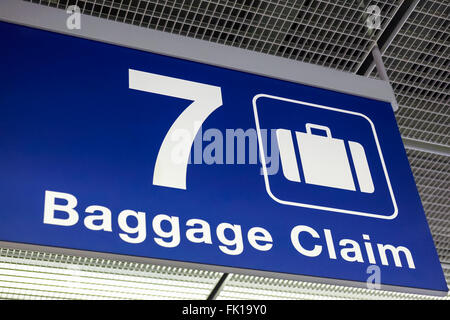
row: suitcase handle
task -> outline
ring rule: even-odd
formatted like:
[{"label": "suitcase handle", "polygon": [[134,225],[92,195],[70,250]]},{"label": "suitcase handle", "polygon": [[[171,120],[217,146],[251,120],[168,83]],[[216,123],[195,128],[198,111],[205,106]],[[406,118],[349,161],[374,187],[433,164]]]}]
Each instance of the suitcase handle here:
[{"label": "suitcase handle", "polygon": [[320,125],[310,123],[306,123],[306,130],[307,134],[308,134],[312,135],[311,130],[311,128],[322,130],[324,130],[326,133],[327,137],[331,139],[332,138],[330,129],[328,127]]}]

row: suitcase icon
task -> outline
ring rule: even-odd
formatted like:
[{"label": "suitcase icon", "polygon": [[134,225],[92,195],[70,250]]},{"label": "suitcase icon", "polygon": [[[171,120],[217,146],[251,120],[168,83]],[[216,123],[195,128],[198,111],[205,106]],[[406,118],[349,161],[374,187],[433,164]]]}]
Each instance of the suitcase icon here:
[{"label": "suitcase icon", "polygon": [[[306,184],[310,184],[353,191],[357,191],[351,169],[350,162],[346,149],[344,140],[331,137],[331,131],[328,127],[310,123],[306,123],[306,132],[295,131],[295,136],[299,152],[301,167]],[[276,133],[279,149],[283,174],[285,178],[291,181],[301,183],[300,172],[300,168],[297,162],[291,130],[283,129],[277,129]],[[348,141],[351,158],[355,171],[360,191],[366,193],[374,193],[374,186],[370,170],[363,146],[359,142]],[[325,131],[326,136],[316,135],[310,131],[313,129]]]}]

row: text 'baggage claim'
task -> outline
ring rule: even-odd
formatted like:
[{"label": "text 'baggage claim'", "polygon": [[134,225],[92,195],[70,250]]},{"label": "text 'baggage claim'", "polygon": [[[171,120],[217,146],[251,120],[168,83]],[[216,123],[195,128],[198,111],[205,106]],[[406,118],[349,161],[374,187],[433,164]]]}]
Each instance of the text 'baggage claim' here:
[{"label": "text 'baggage claim'", "polygon": [[[403,267],[402,261],[406,263],[410,269],[415,269],[414,261],[410,250],[403,246],[397,246],[377,243],[375,248],[370,241],[370,235],[362,234],[363,250],[359,242],[351,239],[342,239],[336,242],[330,229],[323,229],[320,233],[311,227],[304,225],[296,225],[291,229],[290,236],[291,243],[298,253],[311,258],[326,254],[331,259],[341,259],[352,262],[376,264],[378,256],[382,265],[389,266],[388,251],[396,267]],[[244,250],[244,234],[251,250],[266,251],[271,250],[274,244],[271,234],[267,229],[257,226],[244,231],[240,225],[224,222],[215,226],[215,234],[219,244],[217,249],[228,255],[241,255]],[[76,225],[80,221],[80,217],[77,198],[73,194],[51,191],[45,191],[45,199],[43,223],[47,224],[68,227]],[[147,239],[147,216],[145,212],[126,209],[121,211],[117,217],[117,225],[120,230],[118,234],[121,240],[133,244],[139,244]],[[178,246],[181,241],[182,231],[179,217],[162,214],[153,216],[151,225],[154,233],[153,242],[162,247],[173,248]],[[106,207],[99,205],[91,205],[84,209],[84,216],[83,223],[86,228],[93,231],[113,232],[112,211]],[[210,223],[201,219],[193,218],[186,221],[183,225],[185,240],[193,243],[210,245],[214,243]],[[314,239],[314,245],[305,247],[302,243],[307,236],[310,243]],[[134,220],[132,226],[128,223],[130,219]]]}]

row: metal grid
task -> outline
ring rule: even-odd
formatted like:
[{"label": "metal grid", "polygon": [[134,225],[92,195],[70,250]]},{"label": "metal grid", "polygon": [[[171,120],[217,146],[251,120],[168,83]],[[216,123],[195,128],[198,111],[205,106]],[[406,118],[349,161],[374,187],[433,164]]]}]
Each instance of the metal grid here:
[{"label": "metal grid", "polygon": [[[210,1],[190,0],[147,0],[23,0],[63,9],[72,4],[78,5],[85,14],[210,41],[316,64],[350,72],[356,72],[399,8],[402,1],[359,1],[331,0],[275,1],[253,0],[238,1],[214,0]],[[396,114],[402,137],[446,146],[450,146],[449,69],[450,54],[449,49],[449,0],[434,1],[421,0],[384,53],[383,58],[400,107]],[[408,155],[431,230],[447,279],[450,284],[450,227],[449,192],[450,170],[449,157],[411,150],[407,150]],[[377,4],[381,9],[381,29],[369,31],[365,26],[365,8],[370,4]],[[224,294],[232,291],[233,279],[225,288]],[[370,75],[376,77],[376,71]]]},{"label": "metal grid", "polygon": [[[383,55],[385,66],[397,98],[400,107],[397,117],[398,123],[403,137],[444,145],[450,145],[450,109],[449,105],[450,95],[450,1],[432,1],[428,0],[420,2],[407,20]],[[372,76],[377,74],[373,71]]]},{"label": "metal grid", "polygon": [[[422,202],[441,263],[450,266],[450,170],[450,157],[412,150],[407,150],[407,154],[411,165],[415,180]],[[447,274],[447,282],[450,283],[450,274]]]},{"label": "metal grid", "polygon": [[193,0],[59,0],[25,0],[64,9],[71,4],[79,5],[82,13],[107,19],[224,44],[246,49],[303,61],[352,72],[356,71],[400,5],[400,0],[369,1],[381,8],[381,29],[368,29],[366,25],[368,1],[332,0],[311,1],[281,0],[276,1],[254,0],[237,1],[231,0],[213,0],[209,1]]}]

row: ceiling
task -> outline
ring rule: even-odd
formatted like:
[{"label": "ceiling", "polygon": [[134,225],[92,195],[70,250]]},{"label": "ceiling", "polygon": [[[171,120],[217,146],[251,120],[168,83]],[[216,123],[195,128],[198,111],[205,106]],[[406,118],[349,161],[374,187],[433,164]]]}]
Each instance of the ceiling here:
[{"label": "ceiling", "polygon": [[[198,0],[163,1],[153,0],[18,0],[63,9],[72,4],[78,5],[84,14],[158,30],[324,66],[371,77],[378,77],[372,63],[371,50],[376,43],[381,49],[385,66],[399,105],[396,117],[429,224],[448,283],[450,279],[450,110],[449,104],[450,82],[450,0],[434,1],[429,0],[411,1],[282,0],[278,1],[250,0],[241,1],[223,0],[202,1]],[[223,274],[212,272],[133,264],[126,265],[104,260],[96,261],[61,255],[46,255],[35,252],[0,249],[0,293],[2,297],[44,298],[51,292],[62,297],[96,297],[96,286],[110,276],[119,282],[107,284],[118,292],[138,278],[152,279],[139,296],[130,293],[129,298],[176,297],[205,298]],[[405,298],[410,296],[392,293],[371,293],[369,290],[236,275],[230,275],[217,298],[291,298],[372,298],[380,297]],[[95,288],[78,294],[62,290],[73,276],[73,272],[58,273],[62,266],[67,270],[77,270],[77,280]],[[380,29],[368,29],[366,8],[375,3],[381,10]],[[26,278],[34,279],[33,267],[50,277],[44,285],[35,279],[33,285],[44,287],[34,290],[16,285]],[[102,293],[116,291],[99,289]],[[193,289],[182,291],[179,286]],[[21,273],[13,274],[18,267]],[[134,279],[127,283],[124,279]]]}]

